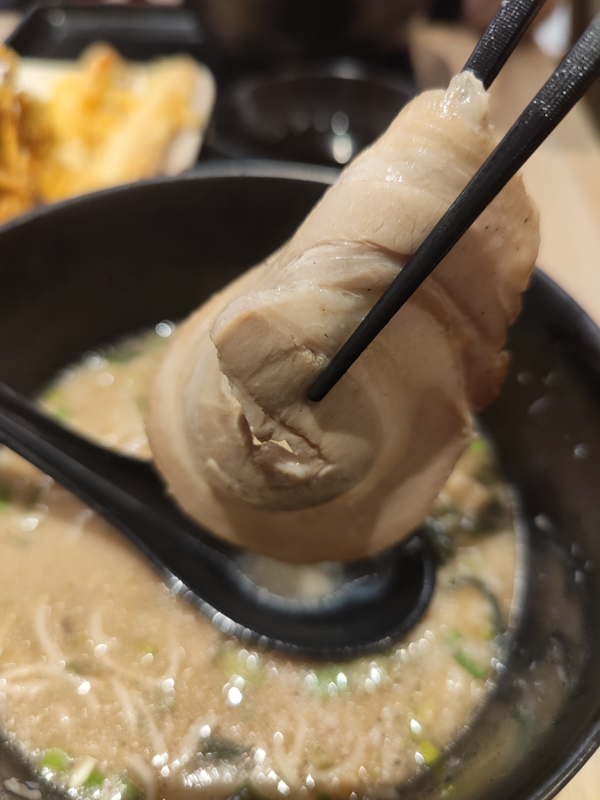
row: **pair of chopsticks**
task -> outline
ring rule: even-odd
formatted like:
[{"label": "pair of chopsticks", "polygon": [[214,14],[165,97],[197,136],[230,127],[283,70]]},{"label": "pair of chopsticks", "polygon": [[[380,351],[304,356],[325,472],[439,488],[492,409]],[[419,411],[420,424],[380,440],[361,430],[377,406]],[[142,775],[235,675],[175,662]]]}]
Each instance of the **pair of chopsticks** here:
[{"label": "pair of chopsticks", "polygon": [[[600,75],[600,14],[598,14],[552,75],[448,210],[418,248],[354,332],[318,376],[307,392],[309,400],[316,402],[322,400],[359,356],[394,316],[488,205],[553,130]],[[502,4],[463,69],[471,71],[483,82],[485,89],[489,87],[545,0],[502,0]]]}]

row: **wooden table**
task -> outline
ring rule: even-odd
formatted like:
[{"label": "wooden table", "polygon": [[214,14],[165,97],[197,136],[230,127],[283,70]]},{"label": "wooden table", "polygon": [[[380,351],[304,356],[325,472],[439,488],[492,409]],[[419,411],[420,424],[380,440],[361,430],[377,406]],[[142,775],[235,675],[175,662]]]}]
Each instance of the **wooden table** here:
[{"label": "wooden table", "polygon": [[[541,245],[538,264],[568,291],[587,312],[600,322],[600,138],[585,107],[575,108],[524,168],[526,187],[540,208],[541,226]],[[499,132],[505,132],[552,72],[554,65],[533,43],[525,43],[517,49],[492,87],[491,118]],[[474,45],[476,37],[468,31],[438,26],[415,26],[412,37],[413,60],[422,88],[447,85],[449,78],[461,69]],[[600,752],[598,752],[558,796],[558,800],[600,800]],[[4,11],[0,16],[0,42],[6,38],[18,22],[20,15]]]},{"label": "wooden table", "polygon": [[[567,290],[588,313],[600,322],[600,136],[587,110],[581,104],[572,111],[523,168],[525,186],[539,207],[541,242],[538,265]],[[499,133],[506,132],[556,66],[531,42],[520,46],[511,57],[492,86],[490,118]],[[439,26],[424,25],[414,27],[412,39],[413,62],[422,88],[446,85],[450,77],[462,68],[475,42],[475,36],[466,30]],[[594,799],[600,798],[600,785]]]},{"label": "wooden table", "polygon": [[[530,160],[523,169],[525,185],[540,209],[541,244],[537,264],[566,289],[591,316],[600,322],[600,136],[585,108],[580,105],[573,110]],[[555,65],[532,43],[524,43],[514,53],[492,86],[491,119],[501,134],[508,129],[552,72]],[[468,31],[439,26],[423,25],[414,27],[412,38],[413,61],[421,87],[446,86],[450,77],[462,68],[477,39]],[[558,796],[557,800],[600,800],[600,750],[587,763]]]},{"label": "wooden table", "polygon": [[6,11],[2,11],[0,14],[0,41],[4,42],[9,35],[10,35],[17,25],[20,20],[22,15],[18,12]]}]

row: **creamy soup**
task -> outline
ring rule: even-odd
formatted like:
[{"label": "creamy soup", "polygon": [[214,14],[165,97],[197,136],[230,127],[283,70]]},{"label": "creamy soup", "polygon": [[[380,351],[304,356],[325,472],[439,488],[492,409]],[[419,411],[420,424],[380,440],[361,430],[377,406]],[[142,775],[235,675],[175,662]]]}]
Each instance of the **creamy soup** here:
[{"label": "creamy soup", "polygon": [[[115,800],[166,797],[296,797],[309,798],[382,797],[420,771],[433,770],[493,689],[495,676],[502,671],[504,632],[515,623],[517,548],[508,495],[488,444],[480,437],[464,454],[435,504],[427,524],[440,560],[437,585],[429,610],[409,634],[383,654],[332,663],[295,659],[246,647],[220,633],[180,598],[173,596],[147,561],[103,520],[56,483],[7,450],[2,451],[0,478],[0,709],[6,734],[38,767],[43,777],[66,788],[70,795]],[[136,457],[150,456],[143,423],[151,376],[175,327],[163,321],[152,333],[84,355],[81,363],[62,372],[42,399],[46,409],[82,433]],[[330,566],[307,572],[283,566],[307,595],[336,571]],[[268,567],[256,560],[253,571],[260,577]]]}]

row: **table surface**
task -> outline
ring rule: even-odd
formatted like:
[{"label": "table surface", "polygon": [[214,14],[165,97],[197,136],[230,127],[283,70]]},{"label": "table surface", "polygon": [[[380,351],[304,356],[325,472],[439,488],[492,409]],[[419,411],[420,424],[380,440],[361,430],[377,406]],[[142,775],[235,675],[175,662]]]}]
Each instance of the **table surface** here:
[{"label": "table surface", "polygon": [[[585,108],[580,105],[574,109],[524,167],[524,179],[528,190],[540,209],[541,244],[538,265],[564,287],[593,318],[600,322],[600,136]],[[554,65],[532,42],[521,44],[509,60],[491,89],[491,118],[499,133],[505,132],[552,72]],[[451,76],[462,68],[475,43],[475,36],[466,30],[421,24],[412,31],[411,46],[417,79],[422,87],[445,85]],[[600,800],[600,752],[598,752],[559,794],[557,800]],[[17,12],[0,12],[0,41],[4,41],[20,20]]]}]

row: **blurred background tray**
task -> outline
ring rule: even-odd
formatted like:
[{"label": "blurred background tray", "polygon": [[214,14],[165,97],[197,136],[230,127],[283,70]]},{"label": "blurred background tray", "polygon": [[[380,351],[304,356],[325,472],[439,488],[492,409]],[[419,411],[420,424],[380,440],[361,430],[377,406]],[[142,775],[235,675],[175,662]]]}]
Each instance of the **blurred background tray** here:
[{"label": "blurred background tray", "polygon": [[160,55],[187,52],[200,60],[204,59],[205,37],[194,14],[187,8],[142,8],[119,6],[85,6],[58,5],[33,7],[5,42],[22,56],[53,59],[76,59],[88,45],[96,41],[105,41],[115,46],[125,58],[133,60],[145,60]]},{"label": "blurred background tray", "polygon": [[158,55],[188,53],[211,68],[217,82],[217,100],[200,158],[271,158],[341,166],[379,135],[416,91],[406,47],[387,51],[379,57],[330,58],[308,53],[290,55],[258,49],[250,56],[225,46],[211,28],[204,28],[197,9],[177,7],[84,6],[55,4],[33,7],[6,41],[21,57],[56,60],[75,59],[93,42],[105,40],[129,60],[147,60]]}]

